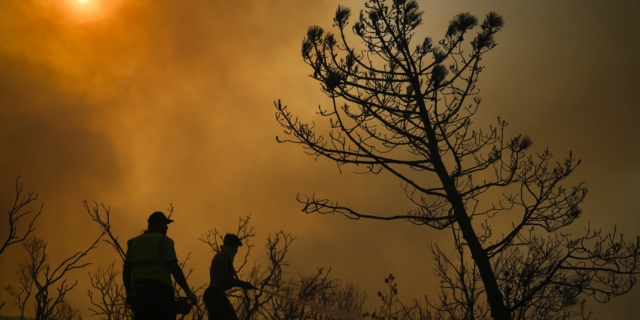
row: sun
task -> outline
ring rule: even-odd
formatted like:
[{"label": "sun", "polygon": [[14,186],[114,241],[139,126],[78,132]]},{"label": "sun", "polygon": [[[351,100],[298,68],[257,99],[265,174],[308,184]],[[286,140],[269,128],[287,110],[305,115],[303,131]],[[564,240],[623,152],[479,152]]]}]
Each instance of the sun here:
[{"label": "sun", "polygon": [[109,9],[113,7],[112,2],[114,1],[102,0],[64,0],[59,2],[59,4],[64,4],[63,6],[68,18],[76,22],[89,23],[99,21],[108,13]]}]

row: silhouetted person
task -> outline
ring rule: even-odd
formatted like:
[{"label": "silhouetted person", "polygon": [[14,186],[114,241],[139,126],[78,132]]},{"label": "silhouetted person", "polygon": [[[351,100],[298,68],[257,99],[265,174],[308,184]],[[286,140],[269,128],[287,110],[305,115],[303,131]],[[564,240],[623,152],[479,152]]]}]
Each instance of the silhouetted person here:
[{"label": "silhouetted person", "polygon": [[161,212],[153,212],[148,219],[148,229],[142,234],[128,241],[123,273],[123,280],[127,295],[127,302],[132,308],[135,320],[176,320],[176,314],[174,295],[174,291],[171,280],[171,274],[194,304],[198,297],[190,290],[182,270],[179,266],[174,248],[174,241],[166,236],[168,226],[173,220],[169,219]]},{"label": "silhouetted person", "polygon": [[233,261],[239,246],[242,246],[242,242],[236,235],[230,234],[226,234],[223,240],[223,245],[219,248],[222,250],[214,256],[211,263],[210,272],[210,284],[204,293],[203,299],[209,315],[209,320],[238,320],[237,316],[233,307],[227,297],[225,292],[233,287],[239,287],[245,289],[256,289],[253,285],[247,282],[239,280],[233,267]]}]

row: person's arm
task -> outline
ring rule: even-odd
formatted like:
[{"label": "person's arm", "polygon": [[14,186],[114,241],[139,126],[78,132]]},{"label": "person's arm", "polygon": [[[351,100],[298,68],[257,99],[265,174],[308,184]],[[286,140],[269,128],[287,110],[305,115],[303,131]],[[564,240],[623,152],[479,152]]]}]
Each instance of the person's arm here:
[{"label": "person's arm", "polygon": [[[222,283],[227,284],[232,287],[239,287],[245,289],[253,289],[254,286],[247,282],[237,279],[231,275],[231,272],[229,272],[229,263],[227,254],[222,254],[220,264],[220,272],[219,276]],[[236,272],[232,270],[234,273]]]},{"label": "person's arm", "polygon": [[177,261],[171,261],[166,263],[176,282],[185,292],[190,291],[190,289],[187,283],[187,281],[182,270],[179,265]]},{"label": "person's arm", "polygon": [[197,296],[191,290],[187,283],[186,277],[185,277],[183,272],[178,263],[177,260],[167,262],[167,267],[168,267],[176,282],[184,291],[188,298],[190,298],[194,304],[197,300]]},{"label": "person's arm", "polygon": [[191,290],[187,283],[186,278],[181,268],[178,263],[177,257],[175,252],[173,240],[167,237],[164,241],[164,253],[165,263],[177,284],[183,289],[188,298],[189,298],[195,303],[197,300],[197,296]]}]

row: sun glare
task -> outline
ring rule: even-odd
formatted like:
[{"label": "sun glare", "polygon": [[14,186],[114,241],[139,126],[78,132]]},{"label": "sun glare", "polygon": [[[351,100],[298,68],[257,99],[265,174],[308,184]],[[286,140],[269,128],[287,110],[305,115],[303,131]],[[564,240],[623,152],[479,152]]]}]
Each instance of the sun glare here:
[{"label": "sun glare", "polygon": [[112,6],[112,1],[98,0],[66,0],[62,3],[66,3],[65,7],[69,18],[76,21],[81,22],[89,22],[99,20],[104,17]]}]

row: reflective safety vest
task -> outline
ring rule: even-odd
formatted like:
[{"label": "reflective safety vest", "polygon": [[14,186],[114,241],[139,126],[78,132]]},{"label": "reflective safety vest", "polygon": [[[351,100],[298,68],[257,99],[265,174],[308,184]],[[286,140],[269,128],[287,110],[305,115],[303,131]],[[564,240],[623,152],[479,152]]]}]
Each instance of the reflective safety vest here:
[{"label": "reflective safety vest", "polygon": [[134,289],[137,285],[135,280],[155,280],[160,281],[172,287],[171,274],[166,262],[177,261],[173,240],[160,233],[148,231],[136,237],[131,239],[127,243],[128,247],[126,253],[125,260],[131,267],[132,276],[134,284]]}]

